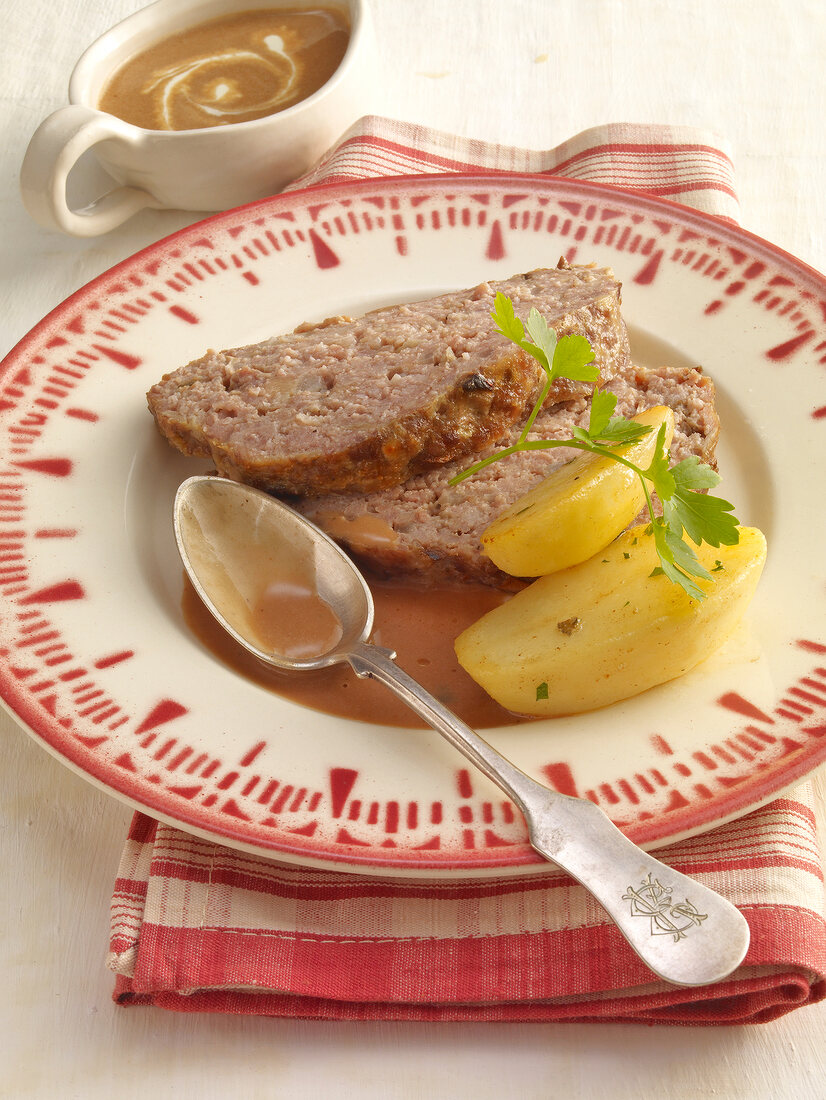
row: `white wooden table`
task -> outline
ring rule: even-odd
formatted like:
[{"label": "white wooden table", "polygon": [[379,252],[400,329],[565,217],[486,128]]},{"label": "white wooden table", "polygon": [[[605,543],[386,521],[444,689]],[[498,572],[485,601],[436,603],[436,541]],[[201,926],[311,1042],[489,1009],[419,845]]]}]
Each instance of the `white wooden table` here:
[{"label": "white wooden table", "polygon": [[[0,971],[5,991],[0,1003],[0,1097],[188,1097],[416,1098],[603,1097],[619,1100],[650,1097],[813,1098],[826,1096],[826,1004],[801,1010],[761,1028],[677,1029],[622,1025],[469,1025],[335,1024],[174,1014],[152,1009],[118,1010],[111,1001],[112,977],[104,968],[110,891],[130,810],[79,779],[36,746],[4,715],[0,717]],[[821,0],[656,0],[371,0],[384,68],[373,111],[502,143],[548,148],[586,127],[608,121],[669,122],[705,126],[727,135],[733,145],[744,225],[821,270],[826,270],[826,75],[826,9]],[[46,312],[98,273],[196,217],[178,213],[146,212],[107,237],[81,242],[41,230],[27,219],[18,195],[17,175],[28,137],[42,117],[64,102],[69,71],[85,45],[115,21],[140,6],[137,0],[4,0],[0,50],[0,354],[5,354]],[[820,824],[826,836],[823,779],[818,777]]]}]

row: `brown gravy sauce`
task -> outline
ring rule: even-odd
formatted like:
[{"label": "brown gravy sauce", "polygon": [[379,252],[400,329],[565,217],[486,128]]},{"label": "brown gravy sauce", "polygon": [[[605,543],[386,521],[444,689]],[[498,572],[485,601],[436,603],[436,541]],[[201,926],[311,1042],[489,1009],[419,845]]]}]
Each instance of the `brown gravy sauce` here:
[{"label": "brown gravy sauce", "polygon": [[346,12],[334,5],[307,9],[285,7],[237,12],[196,25],[164,39],[131,57],[110,77],[98,101],[98,108],[143,129],[162,130],[198,129],[252,120],[284,110],[311,95],[329,80],[341,62],[348,45],[350,30]]},{"label": "brown gravy sauce", "polygon": [[[397,651],[397,663],[473,728],[482,729],[532,720],[514,715],[495,703],[458,664],[453,647],[454,638],[467,626],[507,598],[506,594],[483,586],[424,588],[373,579],[369,581],[375,604],[375,626],[370,640]],[[347,664],[319,671],[286,673],[269,668],[246,651],[215,621],[184,574],[182,609],[186,624],[203,645],[232,670],[287,699],[334,716],[387,725],[422,728],[423,723],[385,687],[368,679],[358,679]],[[265,625],[295,614],[302,615],[301,644],[323,651],[327,632],[336,628],[330,608],[310,592],[286,592],[287,599],[294,601],[286,617],[282,601],[278,616],[272,614],[273,606],[285,594],[271,587],[256,612],[259,636],[273,628],[279,635],[271,639],[282,653],[288,641],[278,627]],[[309,606],[313,598],[330,616],[308,623],[307,614],[318,615],[318,608]]]}]

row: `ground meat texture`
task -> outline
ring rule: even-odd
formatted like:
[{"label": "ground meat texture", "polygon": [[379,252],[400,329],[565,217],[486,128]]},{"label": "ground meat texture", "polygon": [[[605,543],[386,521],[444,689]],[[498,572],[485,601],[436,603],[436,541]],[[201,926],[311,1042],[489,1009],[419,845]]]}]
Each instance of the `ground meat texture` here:
[{"label": "ground meat texture", "polygon": [[[557,466],[579,453],[564,447],[552,450],[517,453],[490,465],[472,477],[451,488],[448,480],[471,463],[463,461],[414,477],[403,485],[367,495],[339,494],[291,503],[345,546],[361,563],[380,575],[405,576],[428,582],[474,581],[510,590],[522,584],[502,572],[481,552],[481,535],[492,520]],[[675,462],[693,454],[713,466],[719,429],[713,382],[698,369],[670,368],[647,370],[631,366],[614,377],[608,388],[618,396],[616,413],[630,418],[644,409],[662,404],[670,406],[675,414],[675,433],[670,454]],[[536,420],[530,438],[569,438],[573,424],[587,426],[590,401],[581,396],[545,407]],[[499,447],[515,441],[520,431],[516,426]]]},{"label": "ground meat texture", "polygon": [[[497,290],[509,295],[523,320],[534,305],[558,334],[581,333],[590,341],[604,383],[629,364],[628,337],[620,313],[620,285],[609,269],[570,265],[560,260],[560,265],[420,302],[375,310],[358,319],[332,318],[250,346],[210,353],[165,376],[148,394],[149,406],[162,433],[183,453],[211,458],[220,474],[276,492],[307,495],[344,491],[373,491],[401,484],[417,473],[439,467],[485,448],[526,416],[545,376],[536,361],[499,334],[490,315]],[[548,398],[552,403],[577,397],[591,386],[560,380]]]}]

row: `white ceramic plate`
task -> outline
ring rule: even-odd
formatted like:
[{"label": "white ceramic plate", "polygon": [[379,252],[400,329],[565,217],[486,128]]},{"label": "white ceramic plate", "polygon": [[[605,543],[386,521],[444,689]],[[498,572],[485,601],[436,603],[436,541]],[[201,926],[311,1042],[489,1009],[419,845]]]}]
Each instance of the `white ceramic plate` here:
[{"label": "white ceramic plate", "polygon": [[724,649],[683,679],[591,715],[492,730],[485,735],[523,769],[560,790],[592,798],[641,845],[654,847],[746,812],[809,773],[826,757],[826,508],[826,280],[776,248],[738,229],[682,207],[584,183],[550,178],[452,176],[366,182],[286,195],[209,219],[151,247],[91,283],[50,314],[5,358],[0,375],[0,426],[2,430],[0,688],[6,705],[33,737],[81,774],[148,813],[224,843],[305,864],[395,874],[489,874],[542,869],[509,802],[431,731],[408,731],[331,718],[276,697],[227,670],[188,633],[180,611],[182,575],[169,520],[175,487],[207,466],[174,453],[155,431],[143,393],[165,372],[212,348],[255,341],[304,321],[461,287],[568,259],[611,265],[624,283],[624,309],[640,361],[702,364],[717,382],[723,433],[719,454],[724,494],[736,502],[739,519],[767,532],[770,559],[745,625]]}]

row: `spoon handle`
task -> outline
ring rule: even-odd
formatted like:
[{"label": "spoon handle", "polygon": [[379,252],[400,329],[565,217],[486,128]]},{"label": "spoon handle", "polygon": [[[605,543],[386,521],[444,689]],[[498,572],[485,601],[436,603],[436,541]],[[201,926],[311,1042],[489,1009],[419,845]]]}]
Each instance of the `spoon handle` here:
[{"label": "spoon handle", "polygon": [[741,964],[749,945],[749,927],[744,917],[732,904],[711,889],[661,863],[629,841],[596,804],[550,790],[523,773],[394,663],[392,651],[360,642],[347,657],[357,676],[375,678],[387,686],[513,799],[526,819],[530,843],[538,853],[557,864],[583,885],[600,902],[639,957],[662,979],[682,986],[704,985],[721,980]]}]

